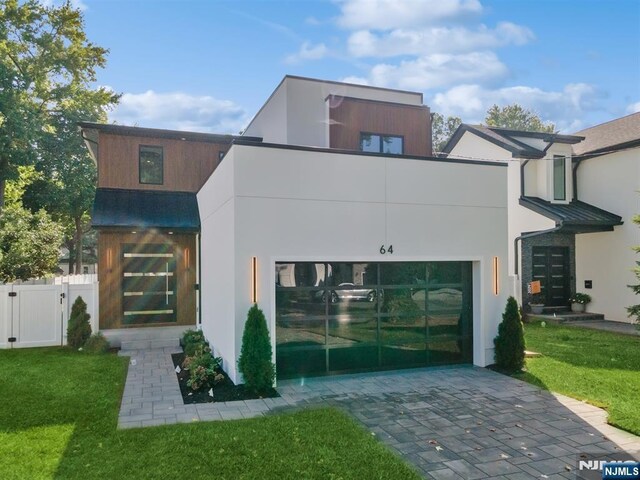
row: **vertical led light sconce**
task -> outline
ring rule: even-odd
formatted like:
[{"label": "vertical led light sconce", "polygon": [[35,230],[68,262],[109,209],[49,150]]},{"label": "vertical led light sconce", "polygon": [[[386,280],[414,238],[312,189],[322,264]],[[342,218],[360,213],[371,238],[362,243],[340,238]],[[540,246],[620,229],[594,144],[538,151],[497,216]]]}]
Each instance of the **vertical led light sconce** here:
[{"label": "vertical led light sconce", "polygon": [[107,251],[106,260],[107,258],[107,267],[108,271],[111,271],[113,267],[113,252],[112,248],[108,248]]},{"label": "vertical led light sconce", "polygon": [[251,260],[251,302],[256,305],[257,302],[257,257],[253,256]]},{"label": "vertical led light sconce", "polygon": [[189,248],[185,248],[184,253],[184,266],[187,271],[190,269],[190,250]]},{"label": "vertical led light sconce", "polygon": [[493,280],[492,284],[493,292],[494,295],[499,295],[499,259],[496,255],[496,257],[493,257]]}]

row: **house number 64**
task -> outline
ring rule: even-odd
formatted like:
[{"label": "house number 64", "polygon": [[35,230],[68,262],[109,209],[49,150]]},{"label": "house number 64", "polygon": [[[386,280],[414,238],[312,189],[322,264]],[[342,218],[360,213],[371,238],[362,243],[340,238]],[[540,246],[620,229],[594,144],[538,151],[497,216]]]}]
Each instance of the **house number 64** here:
[{"label": "house number 64", "polygon": [[385,247],[383,244],[380,248],[380,254],[387,254],[385,253],[393,254],[393,246],[391,245],[388,246],[388,248],[385,248]]}]

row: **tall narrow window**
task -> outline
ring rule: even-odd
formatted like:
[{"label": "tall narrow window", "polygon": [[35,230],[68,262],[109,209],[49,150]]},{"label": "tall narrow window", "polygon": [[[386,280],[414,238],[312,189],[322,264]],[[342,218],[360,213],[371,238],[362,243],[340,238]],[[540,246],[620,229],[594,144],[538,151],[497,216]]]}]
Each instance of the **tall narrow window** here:
[{"label": "tall narrow window", "polygon": [[403,136],[382,135],[362,132],[361,135],[360,150],[364,152],[383,153],[397,154],[399,155],[403,154]]},{"label": "tall narrow window", "polygon": [[553,190],[554,200],[566,200],[566,157],[562,156],[554,155],[553,162]]},{"label": "tall narrow window", "polygon": [[163,148],[160,146],[149,146],[141,145],[139,149],[139,182],[142,184],[146,184],[163,185]]}]

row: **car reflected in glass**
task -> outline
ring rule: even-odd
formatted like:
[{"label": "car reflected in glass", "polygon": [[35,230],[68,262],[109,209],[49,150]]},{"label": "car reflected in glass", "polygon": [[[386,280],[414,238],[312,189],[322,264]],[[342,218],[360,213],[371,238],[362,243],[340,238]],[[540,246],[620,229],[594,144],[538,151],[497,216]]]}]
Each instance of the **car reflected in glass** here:
[{"label": "car reflected in glass", "polygon": [[[345,282],[338,285],[336,289],[330,291],[330,302],[335,303],[339,301],[366,301],[371,302],[375,301],[377,297],[377,293],[375,289],[363,288],[352,283]],[[326,291],[322,293],[321,300],[325,302],[327,293]]]}]

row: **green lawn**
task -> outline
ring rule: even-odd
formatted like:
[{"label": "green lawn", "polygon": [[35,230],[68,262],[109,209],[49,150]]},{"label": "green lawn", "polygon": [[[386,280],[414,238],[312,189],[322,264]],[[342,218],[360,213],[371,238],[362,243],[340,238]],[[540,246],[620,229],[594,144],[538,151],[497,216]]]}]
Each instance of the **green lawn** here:
[{"label": "green lawn", "polygon": [[278,479],[322,478],[327,479],[418,479],[418,474],[352,420],[337,410],[319,409],[239,421],[205,422],[120,431],[116,429],[118,411],[126,370],[126,361],[113,355],[93,356],[61,349],[0,350],[0,479],[70,478],[157,479],[165,478]]},{"label": "green lawn", "polygon": [[609,415],[608,420],[611,424],[640,435],[640,337],[558,325],[547,323],[546,327],[542,327],[538,321],[525,325],[526,349],[544,354],[542,357],[527,359],[527,372],[516,377],[552,391],[567,395],[607,409]]}]

